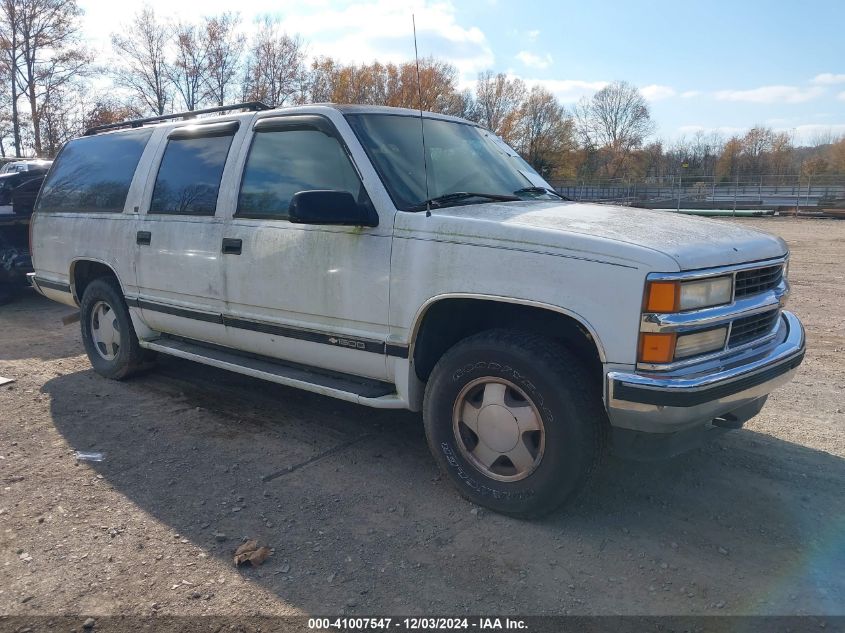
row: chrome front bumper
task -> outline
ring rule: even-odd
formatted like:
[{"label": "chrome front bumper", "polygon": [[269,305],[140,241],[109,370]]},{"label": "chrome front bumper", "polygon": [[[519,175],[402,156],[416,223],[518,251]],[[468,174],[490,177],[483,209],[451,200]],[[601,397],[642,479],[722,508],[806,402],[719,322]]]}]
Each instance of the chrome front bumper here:
[{"label": "chrome front bumper", "polygon": [[689,367],[673,372],[608,372],[607,377],[607,409],[613,427],[648,433],[674,433],[686,430],[730,416],[732,411],[743,412],[745,419],[753,415],[746,415],[748,411],[756,412],[773,389],[789,381],[804,358],[805,350],[805,336],[801,321],[793,314],[784,310],[774,339],[720,360],[715,367],[710,364],[705,370]]}]

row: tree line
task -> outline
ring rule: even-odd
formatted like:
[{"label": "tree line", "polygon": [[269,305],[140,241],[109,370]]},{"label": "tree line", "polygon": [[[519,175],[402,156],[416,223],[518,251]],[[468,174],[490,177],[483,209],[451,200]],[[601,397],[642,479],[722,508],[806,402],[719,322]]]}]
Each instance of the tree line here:
[{"label": "tree line", "polygon": [[656,127],[648,102],[636,87],[624,81],[613,82],[568,109],[543,85],[528,85],[522,79],[488,70],[479,74],[472,90],[462,87],[456,67],[434,56],[402,63],[351,64],[329,57],[310,54],[303,38],[286,32],[281,21],[263,17],[249,37],[243,35],[239,14],[229,12],[189,22],[169,22],[145,7],[111,36],[112,60],[98,61],[81,39],[81,11],[76,0],[0,0],[0,155],[54,156],[63,143],[91,126],[242,101],[261,101],[273,106],[326,102],[374,104],[429,110],[474,120],[502,137],[542,174],[551,180],[602,179],[636,180],[677,176],[743,181],[760,174],[845,174],[845,137],[821,136],[810,146],[796,147],[791,136],[760,125],[733,137],[701,132],[668,143],[654,137]]}]

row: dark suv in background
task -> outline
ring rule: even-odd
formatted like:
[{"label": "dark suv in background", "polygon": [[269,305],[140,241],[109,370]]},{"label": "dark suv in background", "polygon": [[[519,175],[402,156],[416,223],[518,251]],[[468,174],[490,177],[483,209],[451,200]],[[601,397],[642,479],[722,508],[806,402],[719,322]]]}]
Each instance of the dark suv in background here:
[{"label": "dark suv in background", "polygon": [[29,225],[34,203],[43,180],[51,165],[52,161],[34,160],[9,162],[0,169],[0,303],[4,303],[27,286],[26,274],[33,269],[29,249]]}]

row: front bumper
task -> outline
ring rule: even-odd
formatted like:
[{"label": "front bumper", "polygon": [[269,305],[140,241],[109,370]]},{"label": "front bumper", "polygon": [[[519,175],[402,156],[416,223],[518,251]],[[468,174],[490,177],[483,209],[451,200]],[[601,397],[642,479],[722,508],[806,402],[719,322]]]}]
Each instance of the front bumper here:
[{"label": "front bumper", "polygon": [[768,394],[777,387],[789,381],[804,358],[805,350],[805,336],[801,321],[793,314],[784,310],[775,338],[761,347],[745,350],[736,355],[722,359],[717,367],[710,367],[705,371],[687,368],[680,372],[640,373],[608,372],[607,377],[607,407],[610,420],[614,427],[643,433],[672,434],[710,426],[714,420],[717,426],[738,426],[758,412]]}]

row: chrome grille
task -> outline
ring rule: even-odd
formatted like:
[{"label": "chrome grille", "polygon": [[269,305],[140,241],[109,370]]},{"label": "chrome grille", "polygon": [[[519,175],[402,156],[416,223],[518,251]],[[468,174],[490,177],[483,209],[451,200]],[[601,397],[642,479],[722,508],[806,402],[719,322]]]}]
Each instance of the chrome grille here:
[{"label": "chrome grille", "polygon": [[735,295],[737,298],[751,295],[761,293],[774,288],[781,282],[783,275],[783,264],[741,271],[736,273],[735,290]]},{"label": "chrome grille", "polygon": [[739,346],[765,336],[771,332],[774,328],[780,313],[779,309],[775,309],[761,314],[757,314],[746,317],[739,318],[733,321],[731,332],[728,343],[729,348]]}]

